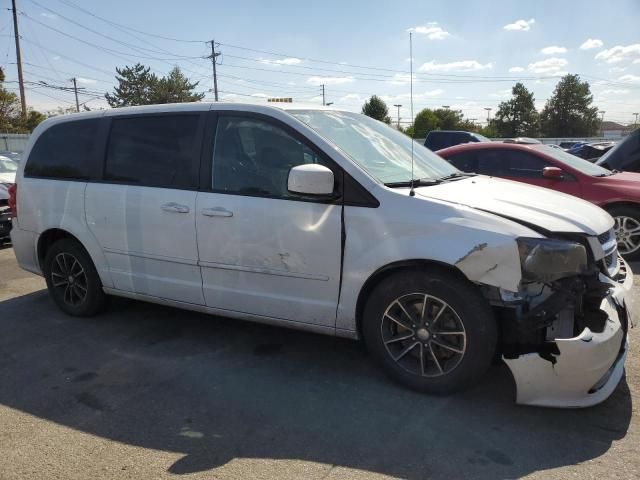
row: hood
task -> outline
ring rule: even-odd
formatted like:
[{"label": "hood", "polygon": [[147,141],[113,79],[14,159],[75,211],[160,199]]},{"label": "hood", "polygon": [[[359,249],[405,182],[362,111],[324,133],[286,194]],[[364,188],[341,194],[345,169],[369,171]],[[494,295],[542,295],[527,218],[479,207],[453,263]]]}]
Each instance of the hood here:
[{"label": "hood", "polygon": [[415,193],[422,197],[435,199],[464,205],[533,225],[552,232],[565,233],[585,233],[589,235],[599,235],[613,227],[613,220],[608,213],[593,204],[575,197],[544,188],[512,181],[483,176],[476,176],[465,179],[443,183],[439,185],[417,188]]},{"label": "hood", "polygon": [[630,187],[640,189],[640,173],[630,172],[619,172],[612,175],[607,176],[603,177],[596,177],[594,183],[599,184],[604,184],[615,187]]},{"label": "hood", "polygon": [[15,172],[11,172],[13,173],[0,173],[0,183],[15,183],[15,180],[16,176]]}]

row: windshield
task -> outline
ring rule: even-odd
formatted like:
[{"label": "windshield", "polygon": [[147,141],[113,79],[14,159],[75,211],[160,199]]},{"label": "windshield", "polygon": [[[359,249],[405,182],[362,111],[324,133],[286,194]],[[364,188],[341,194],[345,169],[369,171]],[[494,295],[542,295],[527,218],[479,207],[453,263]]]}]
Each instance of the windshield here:
[{"label": "windshield", "polygon": [[382,183],[398,183],[411,181],[411,147],[413,142],[414,156],[414,178],[429,180],[448,176],[459,172],[455,167],[423,146],[415,142],[411,138],[381,122],[361,114],[348,112],[309,110],[307,111],[289,111],[293,116],[306,124],[320,135],[338,147],[363,169]]},{"label": "windshield", "polygon": [[18,165],[17,163],[10,159],[6,157],[0,157],[0,173],[14,173],[17,171]]},{"label": "windshield", "polygon": [[488,138],[478,133],[473,133],[472,135],[476,137],[480,142],[490,142],[492,141]]},{"label": "windshield", "polygon": [[610,175],[611,171],[571,154],[559,149],[544,145],[537,148],[549,156],[579,171],[584,174],[592,176],[603,176]]},{"label": "windshield", "polygon": [[605,165],[610,168],[620,170],[626,170],[637,158],[640,152],[640,129],[633,131],[633,132],[623,140],[619,142],[598,159],[597,164],[603,166]]}]

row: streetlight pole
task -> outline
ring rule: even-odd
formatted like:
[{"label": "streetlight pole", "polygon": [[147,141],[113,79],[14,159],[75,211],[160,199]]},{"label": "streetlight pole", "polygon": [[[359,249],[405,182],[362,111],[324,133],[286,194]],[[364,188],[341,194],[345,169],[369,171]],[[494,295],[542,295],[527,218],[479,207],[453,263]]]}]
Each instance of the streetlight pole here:
[{"label": "streetlight pole", "polygon": [[607,111],[600,110],[599,113],[601,116],[601,136],[604,137],[604,126],[603,124],[604,120],[604,116],[606,112]]},{"label": "streetlight pole", "polygon": [[400,129],[400,108],[403,106],[400,104],[394,104],[394,108],[395,106],[397,109],[397,128]]},{"label": "streetlight pole", "polygon": [[638,122],[638,117],[639,113],[633,113],[633,114],[635,117],[634,125],[634,129],[637,128]]},{"label": "streetlight pole", "polygon": [[490,112],[492,109],[492,107],[486,107],[483,109],[487,111],[487,124],[489,124],[490,120]]}]

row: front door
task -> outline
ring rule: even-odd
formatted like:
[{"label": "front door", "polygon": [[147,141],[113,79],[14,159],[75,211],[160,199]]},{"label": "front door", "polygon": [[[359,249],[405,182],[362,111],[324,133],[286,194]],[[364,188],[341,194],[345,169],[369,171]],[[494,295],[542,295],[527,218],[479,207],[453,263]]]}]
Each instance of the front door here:
[{"label": "front door", "polygon": [[200,148],[205,114],[196,112],[184,114],[137,115],[112,119],[101,183],[88,183],[85,196],[87,223],[104,251],[115,288],[123,291],[197,304],[204,304],[201,275],[198,264],[195,223]]},{"label": "front door", "polygon": [[237,113],[219,113],[211,141],[213,145],[210,191],[198,193],[196,205],[197,239],[205,302],[213,308],[325,326],[334,327],[340,280],[341,248],[341,203],[335,200],[306,198],[287,191],[288,171],[294,166],[307,163],[322,163],[337,172],[337,168],[290,128],[267,116]]}]

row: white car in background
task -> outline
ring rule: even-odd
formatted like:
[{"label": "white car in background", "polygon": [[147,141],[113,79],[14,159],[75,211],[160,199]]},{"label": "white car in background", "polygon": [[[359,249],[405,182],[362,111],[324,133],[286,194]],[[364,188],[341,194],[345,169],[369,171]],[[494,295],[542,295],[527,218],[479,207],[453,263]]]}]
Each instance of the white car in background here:
[{"label": "white car in background", "polygon": [[94,315],[103,307],[106,295],[117,295],[198,311],[364,340],[374,358],[393,379],[410,388],[431,393],[450,393],[479,381],[498,352],[514,374],[518,402],[533,405],[579,407],[599,403],[612,394],[623,374],[630,314],[625,298],[632,285],[632,272],[617,252],[612,219],[605,211],[581,199],[528,185],[461,172],[441,158],[385,124],[356,113],[293,104],[279,108],[243,104],[191,103],[117,109],[55,117],[42,122],[31,135],[9,202],[14,209],[12,240],[21,267],[44,276],[52,298],[65,313],[80,316]]},{"label": "white car in background", "polygon": [[10,209],[8,205],[8,200],[9,196],[8,191],[9,186],[15,182],[16,173],[18,168],[18,163],[6,156],[0,154],[0,244],[9,239],[9,235],[11,228],[11,220],[12,218]]}]

